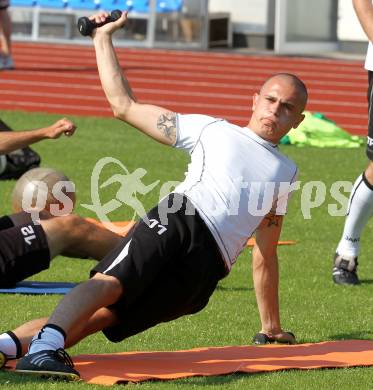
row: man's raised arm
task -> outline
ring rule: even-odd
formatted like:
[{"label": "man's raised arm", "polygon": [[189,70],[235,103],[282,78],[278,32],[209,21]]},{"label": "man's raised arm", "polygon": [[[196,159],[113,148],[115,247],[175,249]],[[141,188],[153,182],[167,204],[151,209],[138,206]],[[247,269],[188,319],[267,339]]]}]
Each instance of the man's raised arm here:
[{"label": "man's raised arm", "polygon": [[[118,20],[107,24],[96,29],[92,34],[96,55],[97,65],[102,86],[115,117],[128,123],[161,143],[168,145],[173,145],[176,140],[176,114],[156,105],[142,104],[137,102],[133,94],[129,84],[121,68],[112,43],[112,34],[124,25],[127,19],[127,14],[125,11]],[[103,12],[90,17],[98,23],[103,22],[109,13]]]}]

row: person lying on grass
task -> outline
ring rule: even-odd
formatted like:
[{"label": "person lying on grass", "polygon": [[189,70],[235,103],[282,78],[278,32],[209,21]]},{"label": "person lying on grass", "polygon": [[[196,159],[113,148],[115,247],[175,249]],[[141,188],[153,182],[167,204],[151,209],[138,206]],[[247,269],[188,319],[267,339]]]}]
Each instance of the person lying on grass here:
[{"label": "person lying on grass", "polygon": [[[79,216],[72,214],[56,217],[44,210],[40,214],[40,219],[36,221],[33,220],[30,213],[23,211],[18,213],[0,217],[0,288],[12,288],[17,283],[48,268],[52,259],[60,254],[71,257],[82,258],[89,258],[99,260],[120,242],[121,236],[87,221]],[[70,136],[74,134],[76,127],[72,121],[64,118],[49,126],[33,130],[20,132],[0,132],[0,153],[4,154],[42,140],[59,138],[63,134]],[[0,343],[5,354],[0,354],[0,366],[4,364],[6,356],[12,358],[18,355],[15,347],[19,347],[18,338],[11,332],[0,336]]]}]

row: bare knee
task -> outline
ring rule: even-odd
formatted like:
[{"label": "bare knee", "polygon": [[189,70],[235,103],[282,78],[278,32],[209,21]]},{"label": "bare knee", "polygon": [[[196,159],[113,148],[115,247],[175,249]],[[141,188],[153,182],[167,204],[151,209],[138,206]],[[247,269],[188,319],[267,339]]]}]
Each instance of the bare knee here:
[{"label": "bare knee", "polygon": [[[47,237],[49,247],[51,254],[51,258],[79,245],[81,241],[86,240],[89,234],[85,226],[85,220],[78,216],[72,214],[67,216],[55,217],[44,220],[40,220],[40,223]],[[77,253],[78,256],[81,253]]]},{"label": "bare knee", "polygon": [[69,241],[81,240],[82,239],[87,239],[91,231],[90,224],[86,220],[79,216],[74,214],[70,214],[65,216],[57,217],[53,220],[58,224],[58,228],[66,239]]},{"label": "bare knee", "polygon": [[58,218],[62,221],[60,222],[66,226],[66,227],[70,229],[82,225],[86,224],[86,221],[81,217],[75,214],[71,214],[59,217]]},{"label": "bare knee", "polygon": [[115,303],[119,299],[123,293],[123,287],[120,281],[116,278],[112,276],[107,275],[100,273],[96,273],[88,282],[93,285],[95,290],[98,291],[101,296],[106,297],[105,299],[109,301],[105,306]]}]

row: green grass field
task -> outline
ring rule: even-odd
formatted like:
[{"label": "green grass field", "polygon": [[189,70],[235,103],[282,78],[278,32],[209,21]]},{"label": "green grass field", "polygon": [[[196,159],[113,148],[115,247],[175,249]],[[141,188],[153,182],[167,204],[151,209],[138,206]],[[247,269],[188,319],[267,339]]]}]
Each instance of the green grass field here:
[{"label": "green grass field", "polygon": [[[369,240],[373,233],[372,220],[363,233],[359,275],[363,283],[358,287],[342,287],[334,285],[331,280],[332,256],[341,233],[344,217],[330,217],[327,204],[337,203],[328,194],[332,183],[338,180],[353,181],[366,165],[364,148],[354,150],[299,148],[284,145],[283,152],[298,163],[300,170],[299,181],[323,181],[327,189],[327,198],[322,206],[311,210],[312,219],[304,219],[301,210],[301,191],[297,191],[292,199],[289,212],[284,223],[282,240],[297,240],[297,245],[279,247],[281,316],[283,327],[294,332],[300,343],[345,339],[373,339],[373,264],[369,250]],[[260,325],[251,276],[251,254],[248,248],[240,257],[231,274],[221,282],[205,310],[193,316],[185,317],[171,323],[161,325],[118,344],[111,344],[100,334],[88,338],[70,350],[70,354],[147,350],[173,350],[207,346],[241,345],[250,344],[252,336],[259,330]],[[119,122],[112,119],[72,117],[79,127],[75,137],[41,142],[33,147],[42,155],[42,166],[60,169],[75,182],[77,189],[77,213],[87,217],[96,217],[93,213],[82,207],[82,203],[91,203],[90,190],[91,170],[101,157],[109,156],[117,158],[131,171],[139,167],[145,168],[148,173],[143,180],[147,185],[155,181],[182,180],[188,159],[184,153],[158,144]],[[240,374],[217,377],[206,377],[167,382],[149,382],[139,385],[141,389],[292,389],[349,389],[353,386],[358,389],[372,388],[373,368],[286,371],[267,374],[245,375]],[[49,314],[60,298],[52,296],[32,296],[0,295],[1,330],[8,330],[27,320]],[[85,280],[94,262],[85,260],[75,260],[59,257],[52,264],[50,269],[34,277],[34,280],[73,281]],[[104,387],[78,383],[59,383],[0,372],[1,389],[100,389]],[[47,125],[60,117],[55,115],[2,111],[0,118],[18,131]],[[0,183],[2,197],[1,214],[11,213],[11,196],[14,180]],[[142,199],[147,209],[157,203],[160,193],[155,190]],[[118,209],[109,216],[114,220],[131,219],[131,210]],[[111,188],[102,195],[107,200],[116,193]],[[119,171],[114,167],[108,167],[105,176]]]}]

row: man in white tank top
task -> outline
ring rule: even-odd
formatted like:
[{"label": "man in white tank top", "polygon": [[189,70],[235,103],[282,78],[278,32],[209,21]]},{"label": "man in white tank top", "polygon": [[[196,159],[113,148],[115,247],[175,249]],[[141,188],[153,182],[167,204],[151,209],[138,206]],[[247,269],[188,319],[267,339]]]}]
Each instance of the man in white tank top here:
[{"label": "man in white tank top", "polygon": [[[302,81],[292,74],[278,74],[268,79],[253,99],[253,113],[247,127],[240,127],[223,120],[201,115],[181,115],[161,107],[137,102],[122,71],[112,44],[111,34],[125,24],[128,15],[124,14],[115,22],[106,24],[95,31],[93,37],[101,83],[115,116],[138,129],[158,142],[186,150],[192,156],[185,179],[174,192],[148,213],[149,225],[142,219],[117,248],[92,271],[91,279],[70,292],[58,306],[47,322],[38,320],[43,329],[33,338],[27,355],[17,363],[17,370],[26,373],[42,373],[74,379],[80,376],[69,363],[64,347],[69,347],[89,334],[102,330],[111,341],[119,341],[159,323],[201,310],[206,304],[219,280],[227,275],[249,237],[256,232],[256,242],[253,252],[253,278],[262,327],[258,342],[275,341],[295,343],[295,336],[281,329],[279,310],[278,289],[279,281],[277,247],[291,185],[296,179],[297,169],[294,163],[278,151],[277,143],[292,128],[296,128],[304,118],[303,112],[307,101],[307,91]],[[32,336],[16,329],[13,333],[22,338],[23,343]],[[108,13],[101,13],[92,17],[98,24],[106,18]],[[176,201],[180,201],[179,208],[171,212]],[[35,330],[35,320],[28,329]]]},{"label": "man in white tank top", "polygon": [[357,273],[358,257],[360,250],[360,238],[362,231],[373,214],[373,109],[373,43],[373,5],[371,0],[353,0],[354,7],[359,20],[369,40],[368,50],[366,55],[365,68],[368,72],[368,130],[366,154],[369,160],[368,164],[365,170],[356,180],[350,195],[348,210],[343,232],[335,254],[332,274],[334,282],[341,285],[356,285],[360,284]]}]

